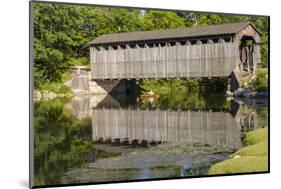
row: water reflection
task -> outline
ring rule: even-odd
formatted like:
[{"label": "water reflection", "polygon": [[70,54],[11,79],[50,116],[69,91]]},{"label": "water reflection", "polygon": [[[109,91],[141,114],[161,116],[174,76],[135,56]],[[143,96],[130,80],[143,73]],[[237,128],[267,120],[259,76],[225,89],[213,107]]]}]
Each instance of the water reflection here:
[{"label": "water reflection", "polygon": [[187,111],[160,110],[120,109],[104,108],[102,109],[96,109],[92,110],[92,121],[93,141],[110,141],[116,144],[129,144],[136,145],[140,144],[148,146],[150,145],[161,144],[165,142],[174,143],[180,143],[206,145],[230,145],[234,148],[239,148],[241,145],[241,134],[239,125],[229,112],[196,111],[187,110]]},{"label": "water reflection", "polygon": [[127,96],[123,95],[115,96],[106,95],[84,96],[75,96],[71,99],[62,98],[52,100],[35,102],[35,185],[53,184],[114,181],[119,180],[142,179],[185,176],[206,174],[212,163],[224,160],[229,154],[242,146],[241,139],[244,133],[250,130],[267,125],[267,104],[255,101],[250,102],[236,101],[227,101],[221,94],[205,95],[196,94],[171,94],[155,99],[141,99],[135,96]]}]

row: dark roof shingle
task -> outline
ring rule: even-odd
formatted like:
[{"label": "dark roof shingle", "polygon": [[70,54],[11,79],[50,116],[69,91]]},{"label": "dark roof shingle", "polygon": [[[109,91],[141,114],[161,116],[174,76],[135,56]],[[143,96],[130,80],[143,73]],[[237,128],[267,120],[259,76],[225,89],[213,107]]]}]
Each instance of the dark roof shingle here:
[{"label": "dark roof shingle", "polygon": [[[183,28],[173,29],[166,29],[146,31],[130,32],[123,33],[105,34],[100,36],[96,38],[88,44],[105,44],[125,42],[134,41],[138,41],[153,40],[160,39],[179,38],[188,37],[203,36],[216,35],[231,34],[235,34],[238,32],[247,25],[251,23],[248,22],[241,22],[237,23],[223,24],[217,25],[203,26]],[[255,28],[252,24],[251,25]]]}]

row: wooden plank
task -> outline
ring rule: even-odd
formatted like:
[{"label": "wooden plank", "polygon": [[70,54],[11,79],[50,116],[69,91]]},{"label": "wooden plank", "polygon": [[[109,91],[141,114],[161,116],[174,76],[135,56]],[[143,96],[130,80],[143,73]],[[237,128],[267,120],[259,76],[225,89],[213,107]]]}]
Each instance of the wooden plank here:
[{"label": "wooden plank", "polygon": [[[235,68],[238,58],[238,42],[222,42],[220,43],[214,43],[190,45],[190,44],[171,46],[168,43],[162,47],[158,45],[153,47],[148,47],[146,44],[145,48],[132,48],[127,45],[126,50],[119,47],[116,49],[109,48],[109,50],[101,49],[99,51],[91,49],[90,52],[90,59],[92,71],[91,72],[93,79],[107,79],[144,78],[158,78],[183,77],[187,78],[194,77],[222,77],[229,76],[230,74]],[[255,55],[255,63],[260,58],[257,52]],[[258,47],[255,47],[255,51],[259,51]]]}]

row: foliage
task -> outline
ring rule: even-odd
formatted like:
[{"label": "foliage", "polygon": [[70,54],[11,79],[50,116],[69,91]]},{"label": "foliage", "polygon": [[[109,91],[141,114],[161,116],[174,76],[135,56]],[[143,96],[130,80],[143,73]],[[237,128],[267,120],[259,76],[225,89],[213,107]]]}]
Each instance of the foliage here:
[{"label": "foliage", "polygon": [[84,60],[89,54],[87,44],[90,41],[95,37],[107,33],[114,33],[119,32],[134,31],[138,30],[139,24],[138,20],[139,14],[139,10],[108,8],[101,8],[72,5],[35,3],[34,10],[34,71],[35,88],[39,87],[42,83],[49,82],[57,82],[61,81],[62,74],[67,71],[73,62],[67,60],[71,58],[77,58],[82,60],[83,64],[87,64]]},{"label": "foliage", "polygon": [[35,103],[34,130],[34,182],[36,186],[47,185],[62,184],[61,180],[67,171],[73,168],[86,168],[88,164],[93,161],[93,158],[116,156],[116,154],[103,152],[96,150],[92,143],[91,137],[92,133],[91,118],[76,119],[68,110],[64,108],[65,104],[69,102],[69,98],[56,98],[51,100],[42,100]]},{"label": "foliage", "polygon": [[258,91],[268,91],[268,73],[267,68],[260,68],[262,69],[257,69],[256,73],[256,77],[254,81],[252,81],[252,83],[250,85],[251,88]]},{"label": "foliage", "polygon": [[146,16],[141,17],[140,22],[141,30],[149,30],[162,29],[166,29],[181,28],[185,27],[185,23],[183,18],[179,17],[176,13],[172,12],[157,11],[149,10],[148,10],[145,15]]},{"label": "foliage", "polygon": [[69,166],[77,166],[77,164],[84,164],[88,162],[86,154],[95,152],[90,148],[86,150],[91,143],[91,141],[84,140],[74,133],[79,133],[79,127],[74,126],[70,114],[65,111],[63,107],[64,103],[68,101],[68,100],[64,98],[62,99],[55,99],[51,101],[42,101],[35,103],[34,138],[34,145],[35,153],[34,151],[35,165],[35,185],[54,184],[58,182],[62,173],[66,171]]},{"label": "foliage", "polygon": [[41,84],[38,88],[39,91],[42,92],[51,92],[59,94],[66,94],[71,92],[71,90],[68,86],[61,84],[63,83],[57,82],[46,82],[48,83]]},{"label": "foliage", "polygon": [[77,24],[77,20],[69,19],[69,16],[72,15],[79,17],[74,9],[70,9],[64,6],[47,4],[37,4],[36,2],[34,9],[34,56],[35,82],[35,86],[39,85],[38,81],[51,82],[56,81],[60,81],[62,74],[68,69],[69,65],[67,61],[69,58],[72,51],[71,46],[76,44],[74,40],[74,36],[76,36],[73,26]]},{"label": "foliage", "polygon": [[250,172],[261,172],[268,171],[268,127],[252,131],[246,134],[244,141],[246,146],[230,156],[231,159],[226,160],[222,162],[216,164],[209,169],[209,174],[224,174]]}]

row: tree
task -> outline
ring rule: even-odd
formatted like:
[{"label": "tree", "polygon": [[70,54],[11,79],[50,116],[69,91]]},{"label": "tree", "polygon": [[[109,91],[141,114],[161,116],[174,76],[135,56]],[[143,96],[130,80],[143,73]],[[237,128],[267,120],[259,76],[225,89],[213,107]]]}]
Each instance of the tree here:
[{"label": "tree", "polygon": [[89,53],[87,43],[95,37],[97,37],[103,34],[112,33],[134,31],[139,30],[139,21],[138,23],[139,14],[139,10],[129,9],[103,8],[55,4],[35,3],[34,12],[34,67],[35,87],[37,87],[44,82],[55,82],[60,81],[63,73],[69,69],[70,65],[69,59],[71,58],[88,57]]},{"label": "tree", "polygon": [[140,24],[141,30],[147,30],[166,29],[181,28],[185,27],[185,23],[183,18],[179,16],[176,13],[172,12],[156,11],[148,10],[150,11],[146,11],[146,13],[140,20]]},{"label": "tree", "polygon": [[34,9],[34,55],[35,85],[38,85],[40,81],[57,81],[61,79],[61,74],[70,67],[67,61],[71,55],[72,49],[71,47],[76,45],[73,39],[75,35],[73,28],[76,24],[77,21],[74,19],[70,19],[70,15],[73,17],[77,16],[77,12],[71,7],[67,7],[60,5],[44,4],[36,3]]}]

